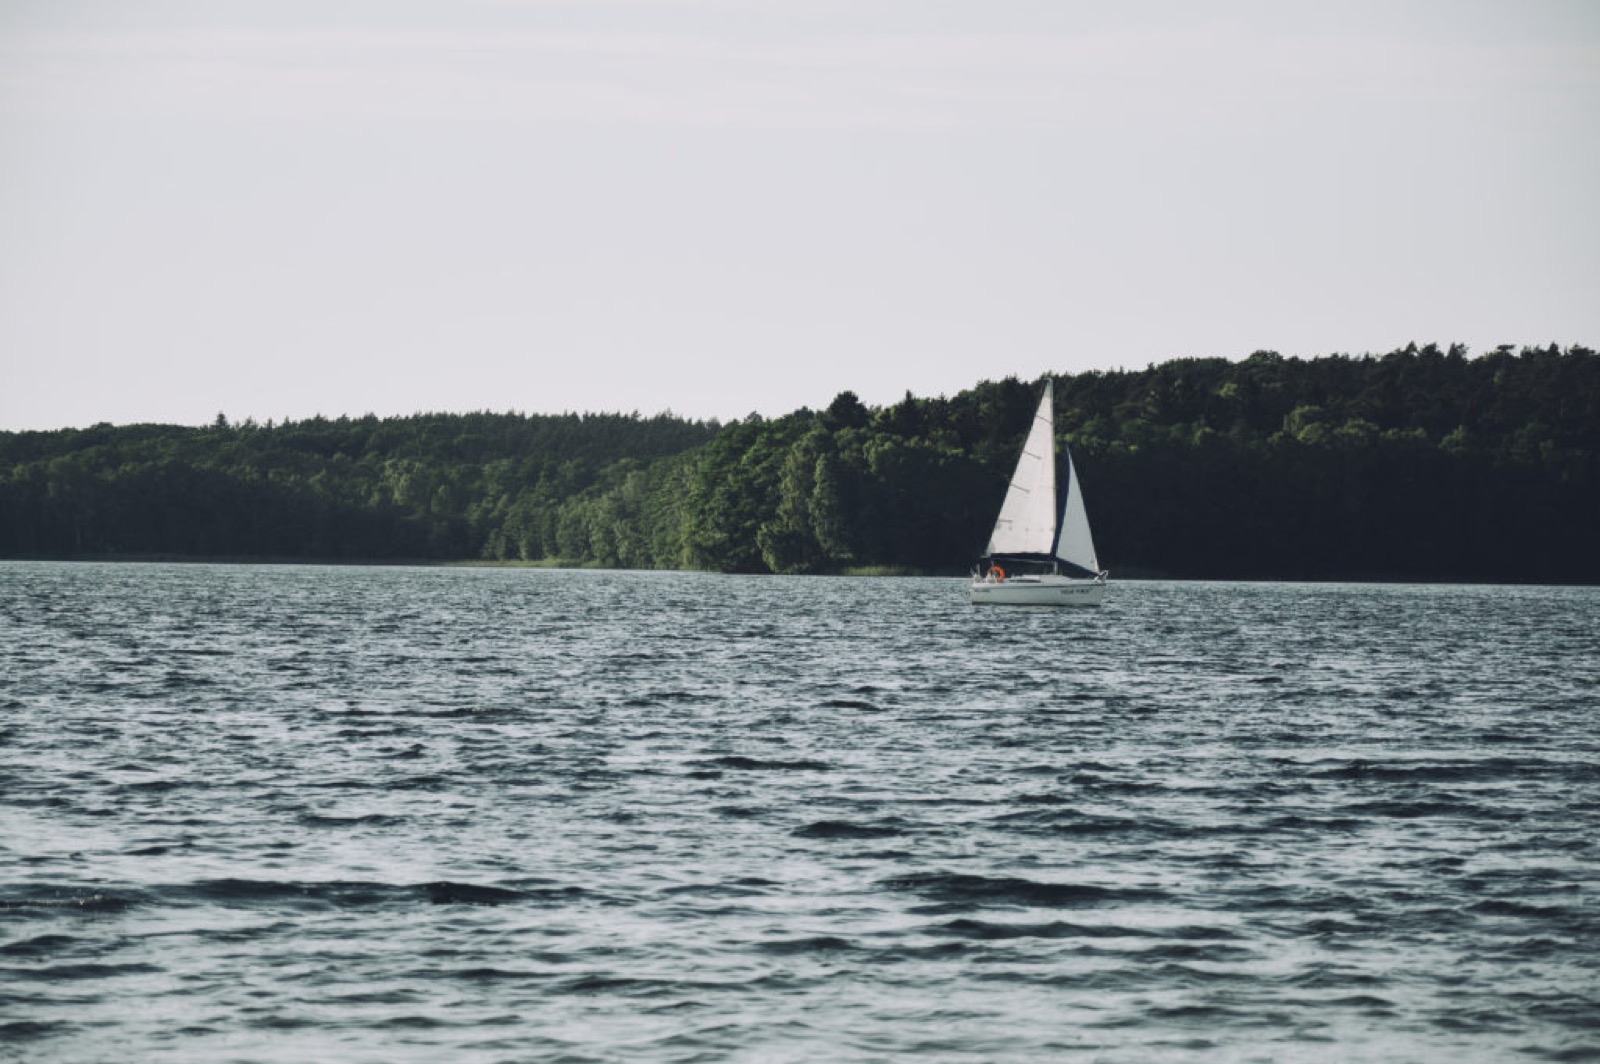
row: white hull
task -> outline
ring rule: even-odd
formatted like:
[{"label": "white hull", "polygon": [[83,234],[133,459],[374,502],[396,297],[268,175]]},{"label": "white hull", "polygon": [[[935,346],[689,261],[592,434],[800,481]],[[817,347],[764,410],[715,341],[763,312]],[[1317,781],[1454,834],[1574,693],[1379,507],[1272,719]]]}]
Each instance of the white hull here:
[{"label": "white hull", "polygon": [[1000,581],[977,579],[970,584],[969,603],[976,605],[1062,606],[1099,606],[1106,586],[1104,579],[1078,579],[1055,575],[1036,577],[1015,577]]}]

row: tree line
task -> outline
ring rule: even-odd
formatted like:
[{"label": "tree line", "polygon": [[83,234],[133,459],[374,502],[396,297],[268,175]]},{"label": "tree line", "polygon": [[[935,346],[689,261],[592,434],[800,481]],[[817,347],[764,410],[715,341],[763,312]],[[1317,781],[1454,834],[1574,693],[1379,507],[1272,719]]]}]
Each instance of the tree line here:
[{"label": "tree line", "polygon": [[[1007,377],[953,395],[868,407],[844,391],[826,409],[720,424],[664,416],[472,414],[231,424],[221,417],[207,428],[144,425],[0,434],[0,557],[194,556],[375,560],[526,560],[621,567],[788,573],[880,570],[963,573],[983,548],[1042,384]],[[1376,357],[1178,359],[1146,368],[1056,376],[1057,428],[1082,475],[1102,562],[1116,573],[1221,578],[1383,578],[1600,582],[1600,357],[1585,347],[1504,348],[1473,358],[1462,347],[1412,346]]]}]

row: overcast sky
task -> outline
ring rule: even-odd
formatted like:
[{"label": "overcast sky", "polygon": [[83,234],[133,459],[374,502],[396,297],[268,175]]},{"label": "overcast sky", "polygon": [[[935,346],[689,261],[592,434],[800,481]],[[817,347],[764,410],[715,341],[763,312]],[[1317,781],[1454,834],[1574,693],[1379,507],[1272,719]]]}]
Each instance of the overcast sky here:
[{"label": "overcast sky", "polygon": [[958,391],[986,378],[1145,365],[1175,357],[1384,352],[1414,342],[1600,346],[1600,4],[1589,0],[1246,2],[1018,0],[0,0],[0,429],[118,423],[486,410],[661,412],[725,419],[821,406],[846,388],[873,404]]}]

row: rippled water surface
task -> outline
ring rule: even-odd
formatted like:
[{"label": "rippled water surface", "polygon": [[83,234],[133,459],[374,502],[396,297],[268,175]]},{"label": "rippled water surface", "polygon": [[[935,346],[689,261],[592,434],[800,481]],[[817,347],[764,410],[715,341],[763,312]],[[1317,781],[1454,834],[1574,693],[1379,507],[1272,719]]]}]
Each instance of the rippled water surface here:
[{"label": "rippled water surface", "polygon": [[0,1057],[51,1061],[1038,1061],[1600,1060],[1600,589],[1113,583],[1099,611],[969,608],[961,582],[505,570],[3,564],[0,578]]}]

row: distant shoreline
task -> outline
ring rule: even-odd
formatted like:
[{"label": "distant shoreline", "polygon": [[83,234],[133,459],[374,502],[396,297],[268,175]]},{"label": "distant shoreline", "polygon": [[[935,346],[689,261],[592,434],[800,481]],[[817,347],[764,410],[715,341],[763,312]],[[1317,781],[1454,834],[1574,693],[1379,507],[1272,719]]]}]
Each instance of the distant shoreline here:
[{"label": "distant shoreline", "polygon": [[[824,408],[715,426],[666,417],[443,414],[183,428],[104,425],[54,433],[0,433],[0,557],[371,565],[479,564],[797,574],[965,576],[988,539],[1044,385],[1008,377],[947,396],[869,408],[847,390]],[[1057,444],[1070,449],[1094,518],[1094,538],[1115,579],[1147,578],[1600,585],[1600,353],[1586,348],[1502,349],[1476,358],[1431,344],[1374,356],[1297,360],[1262,350],[1241,361],[1178,358],[1143,370],[1051,376]]]},{"label": "distant shoreline", "polygon": [[[393,568],[535,569],[607,572],[715,573],[711,570],[614,568],[566,559],[514,560],[413,558],[409,559],[261,556],[210,556],[167,554],[115,554],[109,555],[37,556],[0,558],[0,565],[9,563],[234,565]],[[1111,583],[1169,582],[1196,583],[1420,585],[1427,586],[1600,587],[1593,581],[1550,582],[1476,578],[1441,578],[1388,574],[1367,574],[1347,576],[1230,576],[1183,577],[1130,567],[1124,570],[1111,569]],[[808,574],[822,577],[923,578],[965,579],[970,570],[927,571],[884,566],[855,568],[832,573]],[[780,574],[756,573],[723,575],[770,577]]]}]

